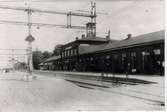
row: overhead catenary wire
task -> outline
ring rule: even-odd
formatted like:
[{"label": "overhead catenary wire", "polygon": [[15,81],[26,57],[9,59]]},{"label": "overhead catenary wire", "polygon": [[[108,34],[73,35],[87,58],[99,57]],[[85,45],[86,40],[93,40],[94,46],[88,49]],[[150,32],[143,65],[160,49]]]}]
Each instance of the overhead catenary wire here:
[{"label": "overhead catenary wire", "polygon": [[[92,13],[90,11],[84,10],[75,10],[79,12],[83,12]],[[106,12],[96,12],[97,14],[108,15],[108,13]]]},{"label": "overhead catenary wire", "polygon": [[[108,32],[98,32],[100,31],[96,32],[98,34],[108,34]],[[86,33],[86,31],[75,31],[78,33],[84,33],[82,32]]]},{"label": "overhead catenary wire", "polygon": [[52,27],[66,28],[77,29],[86,29],[86,27],[84,26],[70,26],[57,24],[53,24],[41,23],[36,23],[32,22],[32,23],[17,21],[12,21],[0,20],[0,24],[5,24],[18,25],[22,25],[27,26],[27,24],[31,24],[33,26],[39,26]]},{"label": "overhead catenary wire", "polygon": [[0,47],[0,50],[24,50],[24,51],[28,49],[1,49]]},{"label": "overhead catenary wire", "polygon": [[[1,55],[14,55],[12,54],[0,54]],[[13,54],[16,55],[28,55],[26,54]]]},{"label": "overhead catenary wire", "polygon": [[[66,15],[67,17],[67,21],[66,26],[64,25],[51,24],[37,23],[32,23],[30,20],[29,22],[24,24],[23,22],[12,21],[8,21],[9,24],[15,24],[20,25],[20,24],[22,25],[23,24],[28,26],[31,27],[32,24],[38,24],[39,27],[39,25],[42,26],[48,26],[55,27],[55,26],[63,28],[67,28],[80,29],[84,28],[85,29],[83,26],[72,26],[71,23],[72,20],[71,19],[72,16],[76,16],[85,17],[91,18],[92,21],[94,17],[94,19],[95,19],[97,15],[91,11],[93,11],[94,8],[95,10],[95,4],[94,6],[91,2],[91,10],[90,14],[86,13],[75,12],[71,11],[66,12],[60,11],[52,11],[40,9],[30,8],[29,4],[27,8],[25,7],[15,7],[0,5],[0,9],[6,9],[10,10],[23,11],[27,12],[28,16],[28,20],[29,20],[31,15],[35,12],[41,13],[54,14]],[[5,23],[3,22],[7,23],[7,21],[1,21],[1,23]],[[28,28],[30,29],[32,28]]]},{"label": "overhead catenary wire", "polygon": [[73,12],[69,11],[70,12],[56,11],[43,10],[39,9],[31,8],[17,7],[12,7],[0,5],[0,9],[6,9],[13,10],[24,11],[31,10],[33,12],[46,13],[53,14],[68,15],[70,14],[71,16],[75,16],[90,17],[94,17],[94,15],[82,13],[77,12]]}]

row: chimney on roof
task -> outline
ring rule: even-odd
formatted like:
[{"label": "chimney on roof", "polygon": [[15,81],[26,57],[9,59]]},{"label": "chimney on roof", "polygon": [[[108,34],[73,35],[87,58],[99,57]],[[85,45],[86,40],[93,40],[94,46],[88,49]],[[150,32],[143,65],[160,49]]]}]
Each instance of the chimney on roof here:
[{"label": "chimney on roof", "polygon": [[82,37],[81,35],[82,39],[85,38],[86,38],[84,33],[83,35],[82,33]]},{"label": "chimney on roof", "polygon": [[132,34],[127,34],[127,36],[126,40],[131,38],[132,36]]},{"label": "chimney on roof", "polygon": [[76,37],[76,40],[78,40],[78,37]]},{"label": "chimney on roof", "polygon": [[109,29],[108,34],[106,37],[106,40],[109,41],[110,39],[110,31]]}]

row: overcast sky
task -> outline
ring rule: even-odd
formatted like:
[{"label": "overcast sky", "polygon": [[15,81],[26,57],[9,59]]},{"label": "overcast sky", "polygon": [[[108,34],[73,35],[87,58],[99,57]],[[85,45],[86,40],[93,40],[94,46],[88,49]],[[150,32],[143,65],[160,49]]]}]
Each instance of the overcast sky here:
[{"label": "overcast sky", "polygon": [[[107,32],[110,28],[111,32],[111,38],[116,39],[121,39],[126,38],[127,33],[131,33],[134,36],[164,29],[164,1],[158,0],[117,0],[98,0],[96,2],[97,8],[97,12],[108,13],[108,15],[102,14],[98,14],[97,21],[97,31],[99,36],[104,36],[106,31]],[[32,27],[32,35],[37,39],[33,43],[33,48],[35,49],[37,48],[42,51],[46,50],[48,51],[52,51],[55,45],[60,44],[64,44],[71,41],[75,39],[76,36],[80,36],[83,32],[79,32],[79,30],[73,30],[56,28],[40,27],[38,30],[37,27]],[[27,35],[27,26],[10,25],[4,24],[0,24],[0,48],[27,48],[27,42],[25,42],[25,38]],[[63,11],[67,12],[69,11],[86,10],[86,11],[90,10],[90,1],[86,0],[85,2],[77,0],[72,1],[68,0],[68,2],[62,1],[56,1],[54,2],[45,0],[45,1],[41,2],[38,0],[37,2],[33,2],[29,3],[30,7],[44,10],[59,11]],[[46,14],[34,12],[32,16],[32,22],[50,23],[66,25],[66,16]],[[0,20],[23,21],[27,21],[27,16],[25,12],[12,10],[0,9]],[[18,1],[14,3],[14,0],[10,2],[3,2],[0,0],[0,5],[19,7],[27,7],[27,2]],[[89,20],[89,19],[78,17],[72,17],[72,25],[85,25]]]}]

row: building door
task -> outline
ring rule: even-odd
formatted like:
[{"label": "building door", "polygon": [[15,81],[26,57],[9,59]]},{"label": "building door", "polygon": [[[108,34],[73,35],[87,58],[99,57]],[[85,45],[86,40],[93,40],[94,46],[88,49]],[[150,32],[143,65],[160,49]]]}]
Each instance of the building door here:
[{"label": "building door", "polygon": [[127,54],[125,53],[122,54],[122,60],[121,58],[122,63],[121,66],[121,71],[122,73],[126,73],[127,69],[126,71],[127,67]]},{"label": "building door", "polygon": [[130,72],[132,73],[136,73],[137,71],[137,63],[136,52],[131,52],[130,56],[131,54],[130,58],[131,56],[130,61],[131,64],[130,65]]},{"label": "building door", "polygon": [[162,63],[162,59],[161,61],[162,56],[161,58],[162,54],[160,49],[153,49],[152,57],[153,59],[153,69],[154,73],[159,74],[163,75],[162,74],[163,70],[162,67],[163,69]]},{"label": "building door", "polygon": [[112,71],[115,73],[119,73],[120,71],[119,61],[118,54],[114,54],[113,57],[112,61],[113,59],[112,63],[113,61],[112,66]]}]

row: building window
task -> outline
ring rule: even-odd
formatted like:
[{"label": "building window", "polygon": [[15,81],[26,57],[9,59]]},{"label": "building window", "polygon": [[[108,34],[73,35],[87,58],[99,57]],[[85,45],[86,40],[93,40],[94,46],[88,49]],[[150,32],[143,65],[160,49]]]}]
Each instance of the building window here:
[{"label": "building window", "polygon": [[69,50],[69,56],[71,56],[71,50]]},{"label": "building window", "polygon": [[131,52],[131,64],[132,72],[136,72],[137,59],[136,58],[136,52]]},{"label": "building window", "polygon": [[63,52],[63,57],[65,57],[65,52]]},{"label": "building window", "polygon": [[69,49],[68,52],[68,56],[71,56],[71,53]]},{"label": "building window", "polygon": [[123,56],[121,57],[122,63],[122,67],[121,65],[122,71],[123,72],[127,72],[127,57],[126,53],[124,53],[120,56]]},{"label": "building window", "polygon": [[62,52],[62,56],[65,57],[65,52]]},{"label": "building window", "polygon": [[77,49],[75,49],[73,51],[75,56],[76,54],[77,56]]},{"label": "building window", "polygon": [[68,56],[68,51],[66,51],[66,56]]},{"label": "building window", "polygon": [[76,55],[75,50],[74,48],[74,55]]},{"label": "building window", "polygon": [[131,55],[132,57],[136,57],[136,52],[132,52]]},{"label": "building window", "polygon": [[110,59],[110,55],[108,55],[107,54],[106,59]]},{"label": "building window", "polygon": [[160,55],[160,49],[154,49],[153,51],[155,55]]},{"label": "building window", "polygon": [[114,59],[117,59],[118,57],[118,55],[116,54],[114,54]]},{"label": "building window", "polygon": [[73,56],[73,51],[71,49],[70,52],[71,56]]},{"label": "building window", "polygon": [[77,49],[75,49],[75,53],[77,56]]},{"label": "building window", "polygon": [[64,57],[66,57],[66,54],[64,50]]},{"label": "building window", "polygon": [[143,56],[150,55],[150,53],[145,51],[143,51],[142,54]]},{"label": "building window", "polygon": [[67,52],[67,56],[70,56],[70,51],[68,50]]},{"label": "building window", "polygon": [[73,49],[73,55],[75,55],[75,49]]},{"label": "building window", "polygon": [[126,53],[123,53],[122,56],[122,61],[124,61],[126,57]]},{"label": "building window", "polygon": [[67,55],[67,51],[65,51],[65,58]]},{"label": "building window", "polygon": [[90,59],[92,62],[94,60],[92,56]]}]

